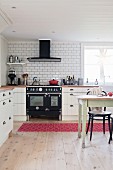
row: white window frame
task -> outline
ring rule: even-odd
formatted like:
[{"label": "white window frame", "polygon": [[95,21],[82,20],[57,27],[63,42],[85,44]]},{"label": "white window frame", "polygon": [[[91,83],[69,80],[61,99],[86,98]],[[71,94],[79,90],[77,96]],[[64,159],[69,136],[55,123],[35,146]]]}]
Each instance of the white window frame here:
[{"label": "white window frame", "polygon": [[82,76],[84,80],[84,51],[86,47],[92,47],[94,46],[97,47],[95,46],[99,47],[97,46],[103,47],[103,46],[108,48],[109,47],[113,47],[113,42],[83,42],[85,43],[81,43],[81,78]]}]

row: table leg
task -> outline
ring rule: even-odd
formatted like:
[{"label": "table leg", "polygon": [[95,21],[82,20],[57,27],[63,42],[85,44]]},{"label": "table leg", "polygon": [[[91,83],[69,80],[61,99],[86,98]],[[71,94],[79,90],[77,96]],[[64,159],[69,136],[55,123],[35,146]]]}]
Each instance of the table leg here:
[{"label": "table leg", "polygon": [[79,114],[78,127],[78,138],[81,138],[81,123],[82,111],[82,106],[79,102]]},{"label": "table leg", "polygon": [[87,110],[87,100],[84,100],[83,103],[83,111],[82,109],[83,113],[82,111],[83,118],[82,123],[82,148],[85,148],[85,143],[86,129],[86,124]]}]

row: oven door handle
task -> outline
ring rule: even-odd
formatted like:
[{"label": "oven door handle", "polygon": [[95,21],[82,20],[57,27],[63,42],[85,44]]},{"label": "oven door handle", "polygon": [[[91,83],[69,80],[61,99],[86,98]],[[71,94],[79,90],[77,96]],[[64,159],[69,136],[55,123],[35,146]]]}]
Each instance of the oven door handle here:
[{"label": "oven door handle", "polygon": [[54,94],[61,95],[61,93],[47,93],[50,95]]},{"label": "oven door handle", "polygon": [[27,93],[25,94],[29,95],[32,94],[30,95],[34,94],[38,95],[39,94],[43,94],[43,95],[48,93]]}]

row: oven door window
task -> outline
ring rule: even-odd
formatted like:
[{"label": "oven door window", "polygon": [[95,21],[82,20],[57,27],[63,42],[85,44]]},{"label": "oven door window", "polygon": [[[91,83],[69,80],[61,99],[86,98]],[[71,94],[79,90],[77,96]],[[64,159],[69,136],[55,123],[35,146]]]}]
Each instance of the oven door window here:
[{"label": "oven door window", "polygon": [[61,109],[61,95],[59,94],[50,94],[49,97],[49,108],[52,110],[56,110]]},{"label": "oven door window", "polygon": [[58,96],[51,96],[51,106],[58,106]]},{"label": "oven door window", "polygon": [[44,105],[44,101],[42,100],[44,100],[43,96],[30,96],[30,106],[32,107],[39,106],[43,106]]}]

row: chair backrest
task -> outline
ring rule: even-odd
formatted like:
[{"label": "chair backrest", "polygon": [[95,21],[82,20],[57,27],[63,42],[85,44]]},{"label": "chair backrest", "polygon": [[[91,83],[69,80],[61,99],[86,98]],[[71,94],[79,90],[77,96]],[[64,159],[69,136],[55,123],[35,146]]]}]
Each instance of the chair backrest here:
[{"label": "chair backrest", "polygon": [[[87,93],[87,95],[100,95],[107,96],[107,93],[105,91],[101,91],[103,90],[99,87],[95,88],[93,88],[88,90]],[[101,108],[103,107],[89,107],[89,111],[93,111],[91,110],[96,111],[102,111],[102,110],[106,111],[106,107]]]}]

